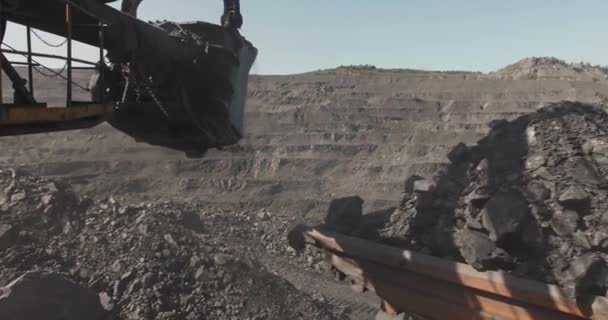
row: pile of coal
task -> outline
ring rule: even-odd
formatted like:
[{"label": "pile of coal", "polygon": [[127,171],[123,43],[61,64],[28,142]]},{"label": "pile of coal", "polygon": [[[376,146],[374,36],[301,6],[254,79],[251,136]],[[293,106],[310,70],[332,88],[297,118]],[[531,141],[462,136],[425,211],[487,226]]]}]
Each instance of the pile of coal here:
[{"label": "pile of coal", "polygon": [[[505,270],[518,276],[561,286],[570,295],[606,295],[608,280],[608,116],[601,107],[570,102],[556,103],[511,121],[494,121],[489,134],[473,146],[459,144],[447,155],[451,163],[433,177],[413,177],[399,208],[392,213],[383,226],[374,230],[380,241],[451,260],[465,262],[479,270]],[[367,235],[365,230],[353,230],[351,234]]]},{"label": "pile of coal", "polygon": [[[291,284],[267,271],[244,251],[239,251],[212,235],[223,231],[209,229],[222,227],[207,224],[195,207],[171,203],[148,203],[132,206],[123,205],[111,197],[102,201],[84,200],[66,185],[11,170],[0,170],[0,287],[0,318],[7,319],[291,319],[334,319],[325,305],[295,289]],[[226,215],[224,225],[232,225]]]}]

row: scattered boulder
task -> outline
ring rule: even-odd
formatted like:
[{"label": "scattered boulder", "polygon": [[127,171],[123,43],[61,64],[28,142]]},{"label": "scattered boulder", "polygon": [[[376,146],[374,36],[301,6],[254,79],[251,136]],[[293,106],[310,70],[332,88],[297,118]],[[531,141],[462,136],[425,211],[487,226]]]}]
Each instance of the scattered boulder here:
[{"label": "scattered boulder", "polygon": [[104,310],[108,311],[112,311],[113,310],[115,306],[112,300],[112,298],[109,294],[105,292],[101,292],[100,294],[99,292],[99,299],[100,303]]},{"label": "scattered boulder", "polygon": [[540,250],[541,251],[546,249],[546,237],[541,227],[537,223],[537,222],[532,220],[527,222],[523,228],[520,242],[527,248],[529,248],[532,254]]},{"label": "scattered boulder", "polygon": [[584,184],[589,186],[596,187],[604,182],[604,179],[601,174],[596,167],[593,161],[589,159],[581,157],[575,157],[568,160],[565,165],[566,167],[566,173],[580,183]]},{"label": "scattered boulder", "polygon": [[533,155],[526,160],[525,165],[526,169],[530,171],[535,171],[539,169],[545,165],[546,161],[546,160],[545,156],[541,155]]},{"label": "scattered boulder", "polygon": [[[257,253],[237,249],[246,248],[276,252],[280,235],[278,230],[287,230],[286,221],[277,227],[275,221],[251,221],[255,213],[220,211],[202,204],[159,201],[131,207],[112,197],[97,201],[85,201],[66,185],[54,183],[45,179],[19,174],[13,178],[0,172],[0,186],[5,186],[10,178],[13,190],[22,190],[28,195],[25,199],[14,204],[0,214],[0,254],[1,271],[0,283],[5,284],[33,268],[44,271],[43,275],[29,274],[0,292],[0,319],[103,319],[108,312],[111,319],[281,319],[334,320],[333,312],[326,304],[316,301],[276,275],[270,273],[251,258],[238,256],[243,253],[253,256]],[[69,283],[55,282],[56,274],[61,274]],[[13,290],[17,283],[24,290]],[[268,223],[269,230],[260,229]],[[201,215],[207,227],[203,229]],[[59,314],[63,308],[69,313]]]},{"label": "scattered boulder", "polygon": [[458,233],[456,239],[461,254],[467,263],[480,270],[486,270],[507,265],[511,259],[505,251],[497,247],[493,241],[486,235],[480,232],[465,229]]},{"label": "scattered boulder", "polygon": [[341,233],[348,234],[356,229],[360,223],[363,211],[362,212],[363,199],[358,196],[352,196],[348,197],[340,198],[331,201],[326,218],[325,225],[327,228]]},{"label": "scattered boulder", "polygon": [[587,237],[583,232],[579,231],[576,231],[572,236],[572,243],[576,246],[586,250],[590,250],[592,247]]},{"label": "scattered boulder", "polygon": [[579,216],[575,211],[569,210],[565,210],[560,212],[555,213],[552,218],[550,223],[553,230],[557,235],[562,236],[569,236],[573,234],[578,228]]},{"label": "scattered boulder", "polygon": [[7,194],[1,190],[0,191],[0,206],[2,206],[6,204],[9,200]]},{"label": "scattered boulder", "polygon": [[217,265],[222,266],[226,265],[234,260],[234,257],[230,255],[224,254],[217,254],[213,256],[213,260],[216,266]]},{"label": "scattered boulder", "polygon": [[12,203],[16,203],[25,199],[26,199],[27,194],[23,191],[19,192],[17,192],[12,194],[10,200]]},{"label": "scattered boulder", "polygon": [[453,163],[457,163],[464,160],[467,156],[469,153],[469,148],[466,144],[462,143],[460,143],[450,151],[447,156],[449,160]]},{"label": "scattered boulder", "polygon": [[567,208],[574,210],[581,210],[586,208],[589,204],[590,199],[589,195],[581,186],[577,185],[571,185],[560,194],[558,200],[560,204]]},{"label": "scattered boulder", "polygon": [[92,290],[84,287],[59,274],[49,273],[29,272],[18,278],[5,287],[0,289],[0,319],[39,320],[39,319],[62,320],[101,319],[106,313],[100,302],[98,295]]},{"label": "scattered boulder", "polygon": [[416,192],[431,192],[434,188],[434,184],[432,181],[428,180],[416,180],[415,182],[414,180],[413,191]]},{"label": "scattered boulder", "polygon": [[259,220],[266,221],[270,219],[271,218],[271,214],[268,211],[264,210],[260,210],[256,215]]},{"label": "scattered boulder", "polygon": [[599,249],[604,253],[608,253],[608,238],[607,238],[603,240],[599,243]]},{"label": "scattered boulder", "polygon": [[606,289],[608,285],[608,266],[603,258],[599,255],[595,253],[588,253],[574,259],[570,265],[568,271],[569,281],[568,286],[574,289],[574,294],[577,296],[588,294],[593,294],[603,296],[606,294]]},{"label": "scattered boulder", "polygon": [[608,165],[608,143],[604,142],[599,143],[593,147],[592,152],[592,156],[595,162],[599,165],[604,166]]},{"label": "scattered boulder", "polygon": [[490,199],[481,211],[482,223],[484,227],[488,230],[490,239],[493,241],[499,242],[509,235],[520,231],[522,224],[528,216],[528,205],[526,200],[519,192],[509,192],[497,194]]},{"label": "scattered boulder", "polygon": [[13,227],[7,224],[0,224],[0,251],[8,248],[12,246],[16,238],[16,235],[13,229]]},{"label": "scattered boulder", "polygon": [[491,197],[489,194],[480,190],[477,189],[465,197],[465,199],[464,199],[466,203],[471,205],[475,208],[482,208],[487,202]]},{"label": "scattered boulder", "polygon": [[552,193],[546,186],[544,183],[535,181],[528,184],[527,192],[527,196],[529,201],[537,203],[541,203],[547,200],[551,197]]}]

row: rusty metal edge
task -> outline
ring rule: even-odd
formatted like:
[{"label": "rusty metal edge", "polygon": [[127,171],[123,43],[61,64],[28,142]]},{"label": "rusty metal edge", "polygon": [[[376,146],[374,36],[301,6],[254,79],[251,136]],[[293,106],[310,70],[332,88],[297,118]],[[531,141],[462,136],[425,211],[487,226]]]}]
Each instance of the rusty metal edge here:
[{"label": "rusty metal edge", "polygon": [[[518,301],[588,319],[608,319],[608,299],[601,297],[592,297],[593,304],[587,309],[578,306],[576,301],[569,299],[558,287],[515,277],[502,272],[480,272],[467,265],[449,261],[361,239],[355,238],[329,231],[312,228],[307,228],[301,231],[308,244],[315,244],[331,251],[399,268],[449,282],[494,294]],[[509,282],[508,287],[505,282]]]},{"label": "rusty metal edge", "polygon": [[352,281],[361,283],[399,311],[413,312],[436,319],[444,319],[443,310],[430,310],[426,307],[415,306],[403,296],[415,295],[422,296],[439,304],[446,304],[461,314],[460,318],[451,317],[455,319],[469,319],[482,316],[489,319],[534,320],[578,320],[583,318],[577,316],[565,314],[556,310],[533,305],[452,283],[417,274],[409,271],[365,261],[359,261],[337,254],[333,254],[329,261],[335,267],[350,277]]}]

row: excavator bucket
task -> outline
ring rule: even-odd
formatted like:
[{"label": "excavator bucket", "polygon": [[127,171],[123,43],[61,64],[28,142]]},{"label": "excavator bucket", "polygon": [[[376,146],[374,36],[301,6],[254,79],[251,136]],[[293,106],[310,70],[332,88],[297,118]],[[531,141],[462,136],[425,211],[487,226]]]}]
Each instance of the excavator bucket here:
[{"label": "excavator bucket", "polygon": [[[237,143],[243,134],[243,120],[249,73],[258,53],[257,49],[239,33],[237,25],[225,22],[235,21],[234,5],[227,6],[223,17],[229,18],[220,25],[204,22],[144,22],[136,17],[136,10],[140,0],[131,0],[132,7],[120,11],[106,4],[107,0],[20,0],[9,9],[0,7],[2,21],[8,21],[65,37],[70,49],[72,40],[99,47],[109,61],[109,65],[102,61],[97,64],[97,70],[89,85],[92,101],[88,103],[72,101],[69,87],[66,108],[59,113],[59,108],[47,108],[47,104],[36,101],[15,69],[4,59],[1,63],[4,70],[9,75],[20,98],[13,105],[1,104],[0,135],[10,135],[74,129],[93,126],[103,120],[139,141],[183,151],[190,155],[200,155],[210,148],[217,148]],[[71,81],[72,52],[68,50],[67,81]]]},{"label": "excavator bucket", "polygon": [[[139,141],[181,150],[192,155],[200,154],[209,148],[227,146],[237,143],[242,136],[244,111],[246,100],[249,73],[257,55],[257,49],[249,42],[240,36],[236,30],[202,22],[182,23],[163,22],[154,26],[166,31],[176,42],[194,42],[201,46],[201,54],[189,63],[175,64],[160,57],[163,53],[142,47],[141,51],[134,54],[126,70],[120,69],[120,74],[110,71],[107,78],[113,79],[106,91],[111,95],[110,100],[119,101],[118,106],[109,122],[114,127],[132,136]],[[94,91],[94,98],[101,99],[98,94]],[[100,76],[96,76],[94,81],[99,81]]]}]

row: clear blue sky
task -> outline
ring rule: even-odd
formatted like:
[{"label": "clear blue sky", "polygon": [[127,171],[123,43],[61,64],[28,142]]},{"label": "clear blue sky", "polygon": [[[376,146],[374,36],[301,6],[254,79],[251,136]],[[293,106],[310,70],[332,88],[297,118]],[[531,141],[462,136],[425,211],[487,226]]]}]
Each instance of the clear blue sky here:
[{"label": "clear blue sky", "polygon": [[[279,74],[294,73],[351,64],[372,64],[380,67],[443,70],[460,70],[491,71],[528,56],[554,56],[572,62],[584,61],[608,66],[608,0],[569,1],[565,0],[375,0],[242,0],[242,9],[245,21],[242,33],[258,46],[260,55],[253,72],[264,74]],[[202,20],[217,22],[222,11],[222,0],[144,0],[140,8],[140,15],[143,19]],[[23,44],[17,33],[8,32],[7,43]],[[93,54],[91,50],[82,49],[85,55]]]}]

